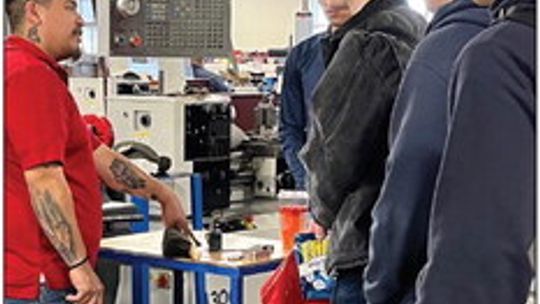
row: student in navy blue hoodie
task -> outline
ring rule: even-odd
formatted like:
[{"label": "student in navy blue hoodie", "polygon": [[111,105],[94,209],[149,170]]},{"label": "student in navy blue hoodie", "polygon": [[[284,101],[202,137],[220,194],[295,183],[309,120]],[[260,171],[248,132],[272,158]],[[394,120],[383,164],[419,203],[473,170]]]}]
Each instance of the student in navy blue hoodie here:
[{"label": "student in navy blue hoodie", "polygon": [[493,304],[526,303],[533,272],[527,254],[534,237],[535,219],[535,193],[536,63],[535,0],[501,1],[483,0],[484,4],[491,4],[491,11],[494,22],[469,43],[459,57],[450,87],[450,109],[451,121],[446,149],[444,153],[432,210],[428,246],[428,262],[419,277],[416,304]]},{"label": "student in navy blue hoodie", "polygon": [[436,14],[428,27],[426,36],[417,47],[413,54],[397,97],[392,115],[389,134],[390,150],[386,166],[385,180],[373,213],[373,224],[371,230],[369,262],[364,283],[366,299],[370,303],[414,303],[414,289],[417,276],[426,261],[427,239],[431,202],[440,161],[446,137],[447,121],[447,91],[452,65],[464,45],[489,24],[488,10],[475,4],[470,0],[426,0],[427,7]]},{"label": "student in navy blue hoodie", "polygon": [[300,162],[298,158],[298,152],[305,143],[307,135],[306,131],[309,125],[309,110],[311,107],[311,97],[315,87],[324,71],[324,65],[321,48],[321,40],[327,33],[318,33],[304,40],[291,49],[286,62],[284,71],[280,109],[280,121],[279,128],[280,138],[285,159],[294,179],[296,189],[304,189],[305,170]]}]

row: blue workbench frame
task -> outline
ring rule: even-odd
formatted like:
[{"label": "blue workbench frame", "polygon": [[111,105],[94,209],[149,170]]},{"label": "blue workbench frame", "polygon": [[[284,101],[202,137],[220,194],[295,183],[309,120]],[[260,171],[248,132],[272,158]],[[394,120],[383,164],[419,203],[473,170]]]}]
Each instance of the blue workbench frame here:
[{"label": "blue workbench frame", "polygon": [[[183,303],[183,272],[195,272],[196,304],[207,304],[206,285],[205,275],[206,273],[226,276],[230,278],[230,304],[243,304],[243,291],[244,277],[274,270],[279,266],[281,260],[276,260],[252,266],[226,267],[202,263],[190,260],[176,260],[163,257],[143,256],[107,249],[102,249],[99,254],[100,258],[109,259],[132,267],[132,290],[133,304],[149,304],[150,297],[149,280],[149,268],[153,267],[171,270],[174,272],[174,304]],[[191,180],[192,202],[191,206],[192,210],[192,224],[194,230],[203,230],[203,181],[200,174],[191,174]]]},{"label": "blue workbench frame", "polygon": [[[193,272],[204,279],[205,273],[226,276],[230,278],[230,304],[243,304],[243,297],[244,277],[274,270],[279,266],[281,260],[275,260],[255,265],[249,266],[228,267],[202,263],[190,260],[177,260],[160,257],[137,255],[106,249],[100,251],[100,258],[109,259],[128,265],[132,266],[132,295],[134,304],[148,304],[150,300],[148,274],[149,268],[159,268],[182,272]],[[196,304],[206,304],[206,294],[196,293]],[[183,284],[175,283],[175,288],[183,288]],[[182,298],[175,296],[176,301],[180,301],[174,303],[181,303]],[[179,291],[175,290],[175,293]]]}]

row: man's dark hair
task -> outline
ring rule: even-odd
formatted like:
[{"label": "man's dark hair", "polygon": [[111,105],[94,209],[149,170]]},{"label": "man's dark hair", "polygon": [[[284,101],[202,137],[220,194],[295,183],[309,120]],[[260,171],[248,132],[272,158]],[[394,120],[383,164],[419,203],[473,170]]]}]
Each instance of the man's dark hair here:
[{"label": "man's dark hair", "polygon": [[16,32],[21,24],[22,24],[25,12],[25,4],[29,1],[33,1],[42,4],[46,4],[52,0],[6,0],[6,9],[10,27],[12,32]]}]

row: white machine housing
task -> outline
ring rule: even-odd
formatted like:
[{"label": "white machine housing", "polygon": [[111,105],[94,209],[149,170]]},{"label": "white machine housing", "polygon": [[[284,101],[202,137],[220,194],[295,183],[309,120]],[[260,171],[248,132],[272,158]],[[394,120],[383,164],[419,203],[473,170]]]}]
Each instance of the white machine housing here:
[{"label": "white machine housing", "polygon": [[[187,105],[206,103],[228,104],[230,99],[227,95],[185,95],[172,97],[168,96],[144,96],[122,95],[108,97],[108,116],[114,127],[117,142],[132,140],[146,144],[153,148],[160,156],[166,156],[171,159],[172,165],[170,170],[171,174],[182,173],[193,173],[193,161],[187,160],[185,155],[186,127],[185,115]],[[186,213],[191,214],[191,190],[189,178],[179,178],[174,180],[174,189],[181,197]],[[149,164],[140,164],[149,172],[154,171],[156,167]]]},{"label": "white machine housing", "polygon": [[81,115],[89,114],[93,114],[101,116],[106,116],[105,91],[104,78],[100,77],[69,77],[69,89],[77,104]]}]

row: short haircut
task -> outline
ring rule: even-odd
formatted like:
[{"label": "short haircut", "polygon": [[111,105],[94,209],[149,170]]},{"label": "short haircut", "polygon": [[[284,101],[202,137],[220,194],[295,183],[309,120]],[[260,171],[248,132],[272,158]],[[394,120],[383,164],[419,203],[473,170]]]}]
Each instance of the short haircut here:
[{"label": "short haircut", "polygon": [[25,4],[29,1],[33,1],[42,4],[47,4],[52,0],[6,0],[6,9],[10,27],[13,33],[19,28],[23,21],[25,13]]}]

